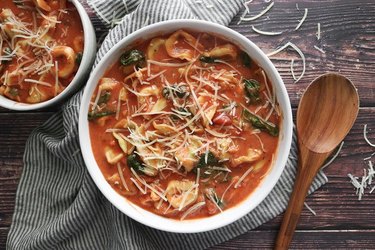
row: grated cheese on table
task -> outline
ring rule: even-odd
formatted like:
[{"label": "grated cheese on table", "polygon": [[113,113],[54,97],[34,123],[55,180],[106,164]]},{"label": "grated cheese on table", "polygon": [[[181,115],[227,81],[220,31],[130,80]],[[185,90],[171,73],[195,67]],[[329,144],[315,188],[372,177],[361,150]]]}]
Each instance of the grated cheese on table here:
[{"label": "grated cheese on table", "polygon": [[306,8],[305,7],[304,15],[295,29],[296,30],[297,30],[301,27],[304,22],[306,18],[308,13],[308,9]]},{"label": "grated cheese on table", "polygon": [[325,51],[321,48],[317,47],[319,46],[314,45],[314,48],[324,54],[325,54]]},{"label": "grated cheese on table", "polygon": [[254,31],[259,34],[271,36],[281,35],[283,33],[281,32],[275,32],[263,31],[256,28],[252,25],[252,27],[253,31]]},{"label": "grated cheese on table", "polygon": [[317,25],[317,40],[320,40],[321,36],[321,29],[320,28],[321,26],[319,22]]},{"label": "grated cheese on table", "polygon": [[304,201],[304,206],[315,216],[316,216],[316,212],[305,202]]},{"label": "grated cheese on table", "polygon": [[272,52],[267,54],[268,57],[272,57],[274,55],[279,53],[289,47],[291,47],[298,53],[302,60],[303,66],[303,67],[302,71],[300,75],[295,81],[296,84],[303,76],[304,76],[306,68],[306,61],[305,57],[303,53],[295,44],[291,42],[287,42],[287,43],[276,50]]},{"label": "grated cheese on table", "polygon": [[[261,17],[265,14],[273,7],[274,3],[273,1],[271,4],[267,6],[264,10],[257,15],[252,17],[245,17],[245,16],[240,18],[240,22],[238,24],[242,21],[253,21]],[[243,13],[248,13],[248,8],[245,9],[247,10]]]},{"label": "grated cheese on table", "polygon": [[[364,158],[364,161],[367,161],[367,170],[365,167],[363,170],[364,174],[359,182],[359,177],[353,176],[353,175],[349,173],[348,176],[349,177],[352,184],[356,190],[356,194],[358,195],[358,200],[361,200],[363,195],[365,194],[366,189],[370,189],[369,194],[373,193],[375,189],[375,183],[372,182],[375,176],[374,164],[372,160],[372,156],[374,156],[375,152],[374,152],[368,157]],[[364,125],[363,135],[365,140],[369,146],[374,147],[375,147],[375,144],[369,141],[368,137],[367,136],[367,124]]]}]

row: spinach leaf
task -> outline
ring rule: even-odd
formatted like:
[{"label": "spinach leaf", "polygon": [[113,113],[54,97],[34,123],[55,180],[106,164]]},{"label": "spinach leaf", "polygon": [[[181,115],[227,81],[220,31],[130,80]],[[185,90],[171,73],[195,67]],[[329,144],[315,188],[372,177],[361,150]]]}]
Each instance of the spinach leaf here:
[{"label": "spinach leaf", "polygon": [[139,64],[139,63],[144,61],[145,60],[145,56],[143,52],[135,49],[126,52],[122,55],[120,59],[120,63],[124,66],[126,66],[134,64]]},{"label": "spinach leaf", "polygon": [[10,88],[9,93],[11,95],[14,97],[18,96],[19,94],[19,90],[16,88],[12,88],[14,87]]},{"label": "spinach leaf", "polygon": [[111,96],[111,93],[108,91],[106,91],[102,93],[98,100],[97,105],[104,104],[102,103],[107,103],[109,100]]},{"label": "spinach leaf", "polygon": [[129,168],[133,168],[136,171],[143,174],[150,176],[155,176],[158,172],[158,170],[152,167],[149,167],[145,165],[143,165],[142,161],[139,156],[135,153],[134,152],[127,157],[127,164]]},{"label": "spinach leaf", "polygon": [[[12,54],[12,50],[8,47],[5,47],[3,50],[4,56],[8,57]],[[11,61],[7,60],[2,60],[1,59],[0,64],[5,64]]]},{"label": "spinach leaf", "polygon": [[244,66],[248,67],[252,67],[251,66],[252,61],[250,57],[246,52],[242,51],[240,54],[240,58]]},{"label": "spinach leaf", "polygon": [[76,61],[75,61],[78,66],[80,63],[81,63],[83,55],[80,51],[79,53],[77,53],[76,57]]},{"label": "spinach leaf", "polygon": [[244,120],[251,123],[253,127],[257,128],[268,133],[272,136],[278,136],[279,131],[278,127],[274,124],[270,122],[264,120],[260,117],[252,113],[245,109],[243,111],[243,116]]},{"label": "spinach leaf", "polygon": [[137,154],[133,153],[127,157],[127,163],[128,167],[132,168],[138,172],[143,172],[144,168],[144,166],[142,165],[140,157]]},{"label": "spinach leaf", "polygon": [[164,87],[162,91],[162,94],[164,98],[169,99],[170,96],[169,96],[171,92],[174,96],[176,96],[181,99],[187,97],[189,94],[187,87],[183,85],[179,86],[180,85],[173,85],[169,87]]},{"label": "spinach leaf", "polygon": [[214,63],[216,62],[216,58],[207,56],[202,56],[198,59],[202,62],[205,63]]},{"label": "spinach leaf", "polygon": [[201,154],[198,162],[196,166],[198,168],[204,168],[208,166],[217,166],[221,165],[215,155],[210,151],[207,154],[207,162],[206,159],[206,153]]},{"label": "spinach leaf", "polygon": [[106,116],[112,115],[116,113],[117,112],[111,111],[104,111],[102,112],[89,112],[88,115],[88,119],[89,121],[93,120]]},{"label": "spinach leaf", "polygon": [[246,96],[249,98],[250,102],[250,104],[254,104],[259,102],[261,101],[260,94],[260,85],[256,80],[252,79],[245,79],[243,80],[244,84],[244,88]]}]

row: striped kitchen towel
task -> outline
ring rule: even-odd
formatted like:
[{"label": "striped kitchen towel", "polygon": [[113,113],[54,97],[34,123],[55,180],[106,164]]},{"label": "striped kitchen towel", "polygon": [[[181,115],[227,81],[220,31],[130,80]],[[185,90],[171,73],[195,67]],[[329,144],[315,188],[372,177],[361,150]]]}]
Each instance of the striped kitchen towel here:
[{"label": "striped kitchen towel", "polygon": [[[283,212],[286,207],[296,171],[296,142],[294,138],[291,154],[284,172],[276,186],[267,198],[253,211],[237,221],[225,227],[204,233],[190,234],[174,234],[153,229],[138,223],[123,214],[109,203],[95,186],[87,171],[80,152],[78,136],[78,116],[82,90],[70,100],[48,121],[33,132],[27,142],[24,157],[24,168],[17,192],[15,210],[7,244],[7,249],[200,249],[209,247],[228,240],[255,228]],[[89,4],[108,28],[112,27],[115,19],[117,24],[109,33],[98,52],[95,65],[100,61],[104,54],[122,38],[145,25],[165,20],[182,18],[203,19],[226,25],[239,11],[242,5],[241,0],[207,0],[203,1],[191,0],[89,0]],[[323,173],[319,173],[311,188],[311,192],[328,181]]]}]

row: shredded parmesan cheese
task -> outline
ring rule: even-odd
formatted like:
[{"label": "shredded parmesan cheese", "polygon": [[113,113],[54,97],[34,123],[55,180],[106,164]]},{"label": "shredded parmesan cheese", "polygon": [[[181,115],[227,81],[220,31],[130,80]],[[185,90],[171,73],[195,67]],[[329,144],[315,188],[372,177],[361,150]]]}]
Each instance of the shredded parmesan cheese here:
[{"label": "shredded parmesan cheese", "polygon": [[267,54],[268,57],[270,57],[282,51],[288,47],[290,46],[291,47],[299,54],[302,60],[303,66],[302,72],[300,76],[295,80],[295,84],[296,83],[302,78],[305,73],[306,67],[306,62],[305,57],[301,50],[294,44],[290,42],[289,42],[284,45],[276,50],[272,52]]},{"label": "shredded parmesan cheese", "polygon": [[375,147],[375,144],[369,141],[368,137],[367,136],[367,124],[364,125],[363,135],[365,140],[368,144],[369,145],[372,147]]},{"label": "shredded parmesan cheese", "polygon": [[[146,182],[143,178],[139,177],[139,176],[133,168],[131,168],[130,167],[131,171],[138,181],[142,183],[145,187],[145,191],[147,187],[148,188],[156,194],[162,199],[165,201],[167,201],[167,198],[161,193]],[[133,181],[135,184],[137,183]],[[140,189],[141,191],[143,190],[141,189]],[[131,179],[133,179],[132,177]]]},{"label": "shredded parmesan cheese", "polygon": [[216,131],[206,128],[205,127],[205,131],[206,131],[210,134],[216,137],[221,138],[225,138],[229,136],[229,134],[226,134],[220,133]]},{"label": "shredded parmesan cheese", "polygon": [[243,21],[252,21],[258,19],[258,18],[263,16],[265,14],[273,7],[274,3],[273,1],[272,3],[267,6],[264,10],[257,15],[252,17],[242,17],[240,18],[242,22]]},{"label": "shredded parmesan cheese", "polygon": [[188,216],[198,210],[207,203],[203,202],[205,201],[197,203],[188,209],[182,216],[180,220],[183,220]]},{"label": "shredded parmesan cheese", "polygon": [[294,80],[296,81],[297,79],[294,72],[294,59],[291,59],[290,68],[291,73]]},{"label": "shredded parmesan cheese", "polygon": [[221,202],[225,201],[224,200],[224,197],[227,192],[234,183],[236,181],[232,180],[230,184],[228,186],[223,193],[221,198]]},{"label": "shredded parmesan cheese", "polygon": [[119,94],[117,102],[116,115],[116,120],[120,119],[119,118],[120,111],[121,107],[121,95]]},{"label": "shredded parmesan cheese", "polygon": [[317,40],[320,40],[321,36],[321,32],[320,28],[321,26],[319,22],[317,25]]},{"label": "shredded parmesan cheese", "polygon": [[181,67],[186,66],[190,64],[190,62],[182,63],[171,63],[161,62],[153,60],[147,60],[148,63],[149,61],[149,63],[161,66],[170,67]]},{"label": "shredded parmesan cheese", "polygon": [[55,61],[55,97],[58,93],[58,88],[59,84],[58,77],[58,61]]},{"label": "shredded parmesan cheese", "polygon": [[146,189],[142,189],[142,188],[139,184],[135,179],[131,177],[130,179],[141,192],[142,194],[146,194]]},{"label": "shredded parmesan cheese", "polygon": [[262,31],[256,28],[252,25],[253,32],[254,31],[257,33],[264,35],[273,36],[277,35],[281,35],[283,33],[281,32],[276,32]]},{"label": "shredded parmesan cheese", "polygon": [[53,85],[47,82],[40,81],[32,79],[25,79],[24,82],[28,82],[38,84],[45,86],[51,87]]},{"label": "shredded parmesan cheese", "polygon": [[316,216],[316,212],[305,202],[304,201],[304,206],[315,216]]},{"label": "shredded parmesan cheese", "polygon": [[199,184],[197,183],[193,185],[185,192],[184,191],[183,197],[181,201],[180,205],[178,209],[180,212],[184,207],[185,209],[185,204],[188,196],[194,191],[192,190],[196,190],[195,192],[196,194]]},{"label": "shredded parmesan cheese", "polygon": [[39,8],[35,8],[39,14],[41,16],[48,21],[54,23],[61,23],[61,21],[59,21],[56,19],[54,19],[43,14],[42,12]]},{"label": "shredded parmesan cheese", "polygon": [[304,14],[304,15],[295,29],[296,30],[298,30],[304,22],[306,18],[308,13],[308,9],[306,8],[305,7]]},{"label": "shredded parmesan cheese", "polygon": [[124,187],[128,192],[129,190],[129,189],[127,185],[124,177],[123,174],[123,173],[119,162],[117,165],[119,175],[122,183]]},{"label": "shredded parmesan cheese", "polygon": [[158,73],[154,75],[153,75],[146,79],[146,81],[149,81],[154,79],[165,73],[167,70],[162,70],[164,71],[161,71]]},{"label": "shredded parmesan cheese", "polygon": [[102,88],[99,87],[98,90],[98,92],[95,99],[94,104],[93,102],[91,110],[92,110],[92,111],[96,109],[97,108],[97,104],[101,95]]},{"label": "shredded parmesan cheese", "polygon": [[320,48],[315,45],[314,44],[314,48],[320,52],[324,54],[326,52],[321,48]]},{"label": "shredded parmesan cheese", "polygon": [[234,188],[238,188],[241,183],[250,173],[253,169],[253,167],[250,167],[240,178],[234,186]]}]

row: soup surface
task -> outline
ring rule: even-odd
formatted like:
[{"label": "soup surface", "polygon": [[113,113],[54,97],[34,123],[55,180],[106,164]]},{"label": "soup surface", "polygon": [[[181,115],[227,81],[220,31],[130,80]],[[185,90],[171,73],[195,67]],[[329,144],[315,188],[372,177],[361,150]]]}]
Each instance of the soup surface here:
[{"label": "soup surface", "polygon": [[95,158],[109,184],[120,194],[139,206],[161,216],[183,220],[210,216],[221,212],[243,201],[259,184],[272,165],[278,144],[278,133],[281,116],[272,86],[268,81],[264,72],[246,53],[227,41],[210,34],[179,30],[174,33],[139,42],[124,52],[116,63],[112,65],[100,80],[92,97],[88,115],[91,143]]},{"label": "soup surface", "polygon": [[64,0],[0,0],[0,25],[1,29],[0,38],[0,94],[15,101],[25,103],[39,103],[53,98],[65,89],[73,79],[79,66],[83,50],[83,27],[78,12],[73,4]]}]

